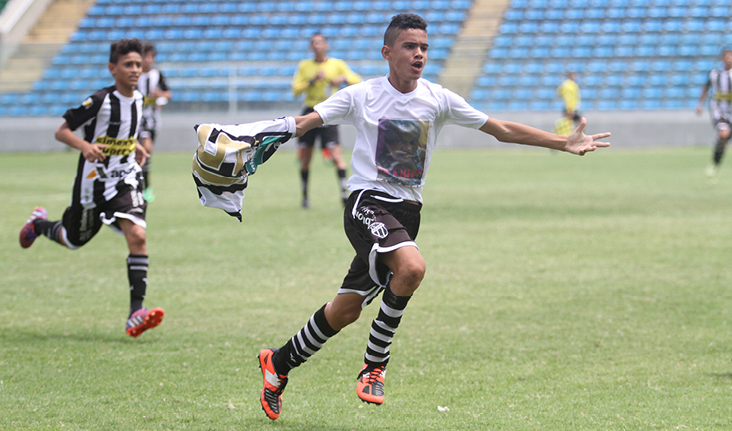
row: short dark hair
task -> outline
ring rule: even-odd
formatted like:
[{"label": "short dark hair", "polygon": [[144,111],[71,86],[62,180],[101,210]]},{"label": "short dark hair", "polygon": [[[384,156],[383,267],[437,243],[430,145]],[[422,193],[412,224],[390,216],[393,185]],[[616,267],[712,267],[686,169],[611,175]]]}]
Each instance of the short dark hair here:
[{"label": "short dark hair", "polygon": [[142,53],[143,56],[149,53],[155,54],[156,52],[154,44],[150,42],[146,42],[143,44]]},{"label": "short dark hair", "polygon": [[388,46],[392,46],[396,40],[400,31],[407,29],[413,29],[426,30],[428,24],[423,18],[415,14],[407,13],[402,13],[392,17],[391,21],[384,34],[384,45]]},{"label": "short dark hair", "polygon": [[109,62],[115,64],[118,62],[120,57],[127,54],[131,52],[138,52],[142,57],[142,51],[143,49],[142,42],[136,38],[130,39],[122,39],[118,41],[114,42],[110,45],[110,55]]}]

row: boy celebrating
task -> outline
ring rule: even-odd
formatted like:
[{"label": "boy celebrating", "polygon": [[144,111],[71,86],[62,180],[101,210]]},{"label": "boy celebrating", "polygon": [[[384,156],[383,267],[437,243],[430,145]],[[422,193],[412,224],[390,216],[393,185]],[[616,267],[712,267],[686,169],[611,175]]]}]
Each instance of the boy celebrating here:
[{"label": "boy celebrating", "polygon": [[[390,359],[390,346],[411,297],[419,286],[425,274],[426,264],[415,241],[420,225],[421,193],[439,132],[445,124],[455,124],[480,130],[502,141],[542,147],[581,155],[611,144],[597,140],[608,137],[610,133],[585,135],[586,118],[567,138],[517,123],[493,119],[472,107],[457,94],[421,78],[427,59],[428,41],[425,21],[415,14],[400,14],[393,17],[384,35],[384,44],[380,51],[389,64],[389,75],[345,87],[314,107],[314,112],[302,116],[279,119],[269,123],[253,123],[235,126],[206,125],[197,128],[201,144],[217,143],[217,155],[233,148],[250,148],[242,143],[255,142],[278,131],[281,136],[299,136],[319,126],[341,123],[354,125],[357,131],[351,162],[352,175],[348,181],[350,193],[344,215],[345,232],[355,251],[351,265],[334,299],[317,310],[300,330],[280,347],[262,349],[257,357],[264,381],[259,403],[269,419],[277,419],[281,415],[283,393],[291,370],[303,364],[343,328],[357,320],[363,308],[383,292],[378,315],[372,322],[362,368],[358,373],[356,389],[357,396],[366,403],[381,404],[385,401],[384,383],[386,367]],[[206,171],[207,178],[224,186],[237,178],[238,168],[228,179],[217,163]],[[202,157],[218,160],[206,153]]]},{"label": "boy celebrating", "polygon": [[[44,207],[36,207],[20,232],[20,243],[23,248],[29,248],[38,236],[42,235],[72,250],[78,249],[89,241],[99,230],[104,223],[125,236],[129,250],[127,265],[131,296],[130,310],[125,332],[133,338],[160,324],[164,315],[163,308],[147,309],[142,307],[147,285],[148,258],[146,244],[146,203],[143,198],[142,167],[148,154],[136,139],[141,118],[143,95],[135,89],[142,69],[142,43],[136,39],[123,39],[111,44],[108,68],[115,80],[115,85],[95,92],[78,107],[67,111],[63,116],[66,121],[55,132],[56,139],[81,152],[70,203],[60,221],[49,221]],[[77,137],[72,131],[84,126],[84,139]]]}]

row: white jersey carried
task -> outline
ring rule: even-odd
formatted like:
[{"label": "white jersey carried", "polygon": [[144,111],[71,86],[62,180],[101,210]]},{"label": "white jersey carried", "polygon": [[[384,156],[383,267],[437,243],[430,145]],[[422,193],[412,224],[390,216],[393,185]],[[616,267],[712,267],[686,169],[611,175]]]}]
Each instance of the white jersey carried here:
[{"label": "white jersey carried", "polygon": [[415,90],[405,94],[398,91],[390,84],[388,75],[346,87],[315,107],[326,125],[337,124],[351,124],[357,128],[357,136],[351,161],[352,175],[348,181],[350,191],[367,189],[382,191],[399,198],[422,202],[421,193],[438,134],[444,125],[451,124],[477,129],[484,125],[488,116],[469,105],[463,98],[451,91],[421,78]]}]

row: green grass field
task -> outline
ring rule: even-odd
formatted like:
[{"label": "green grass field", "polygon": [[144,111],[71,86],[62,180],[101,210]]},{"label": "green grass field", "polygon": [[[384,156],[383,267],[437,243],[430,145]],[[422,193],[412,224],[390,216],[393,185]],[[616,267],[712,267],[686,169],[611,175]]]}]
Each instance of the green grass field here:
[{"label": "green grass field", "polygon": [[0,259],[2,270],[0,321],[0,430],[68,429],[72,430],[732,430],[732,299],[732,165],[723,166],[719,183],[712,185],[703,173],[712,150],[705,148],[631,151],[613,148],[582,157],[506,146],[508,150],[446,150],[435,153],[425,192],[422,228],[417,241],[427,262],[427,276],[411,302],[394,343],[386,382],[387,400],[381,407],[363,405],[355,395],[355,377],[360,368],[375,304],[307,363],[291,372],[280,420],[268,420],[257,403],[262,380],[254,358],[261,348],[282,345],[323,304],[333,297],[353,255],[343,231],[334,170],[315,160],[311,183],[311,210],[299,208],[299,180],[293,152],[281,151],[250,179],[242,225],[221,211],[200,206],[190,174],[190,154],[157,153],[152,177],[157,198],[148,210],[149,284],[146,305],[166,308],[164,324],[134,340],[123,333],[129,299],[123,239],[105,228],[88,245],[73,253],[41,237],[28,251],[18,247],[17,232],[34,206],[42,203],[57,220],[68,202],[78,153],[1,155]]}]

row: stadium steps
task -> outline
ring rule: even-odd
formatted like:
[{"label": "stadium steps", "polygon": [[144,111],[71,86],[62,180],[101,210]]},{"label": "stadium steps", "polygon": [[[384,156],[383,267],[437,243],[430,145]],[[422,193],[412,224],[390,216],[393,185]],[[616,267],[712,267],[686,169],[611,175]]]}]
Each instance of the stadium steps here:
[{"label": "stadium steps", "polygon": [[509,6],[510,0],[475,0],[461,31],[457,36],[439,80],[443,85],[460,95],[467,98],[477,78],[482,72],[482,65],[492,44],[492,40],[497,32],[505,11]]},{"label": "stadium steps", "polygon": [[39,20],[36,25],[23,40],[16,51],[0,72],[0,93],[30,91],[34,82],[41,78],[44,69],[50,65],[54,57],[69,40],[70,35],[76,30],[78,23],[85,15],[88,9],[96,1],[92,0],[56,0],[49,7]]}]

